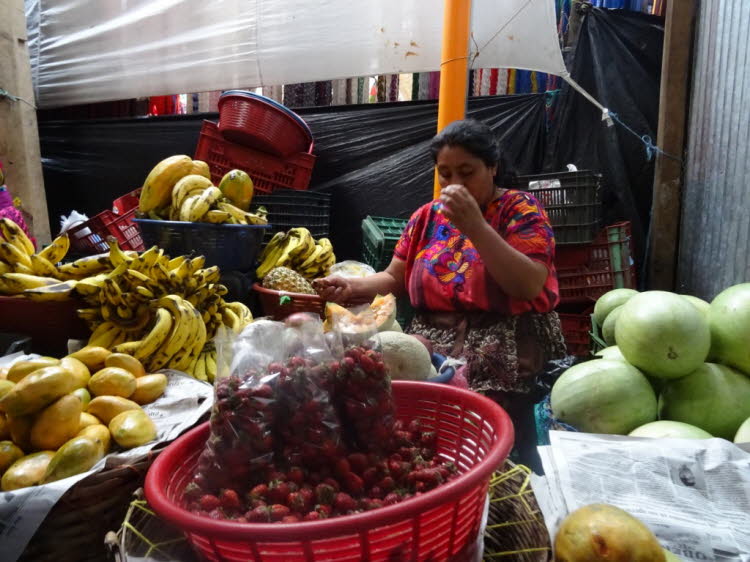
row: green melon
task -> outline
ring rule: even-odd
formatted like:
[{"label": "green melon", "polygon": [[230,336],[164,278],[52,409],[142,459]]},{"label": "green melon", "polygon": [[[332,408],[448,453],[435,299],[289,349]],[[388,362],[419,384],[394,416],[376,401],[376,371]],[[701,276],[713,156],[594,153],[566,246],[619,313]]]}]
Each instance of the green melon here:
[{"label": "green melon", "polygon": [[622,361],[626,361],[626,360],[619,348],[615,344],[614,346],[607,347],[597,352],[594,356],[604,359],[608,359]]},{"label": "green melon", "polygon": [[597,325],[602,327],[606,318],[613,310],[622,305],[639,292],[633,289],[621,288],[609,291],[600,297],[597,301],[594,308],[594,319]]},{"label": "green melon", "polygon": [[750,417],[742,423],[734,437],[734,443],[750,443]]},{"label": "green melon", "polygon": [[616,344],[615,329],[617,321],[623,309],[622,304],[610,312],[607,316],[602,327],[602,336],[605,342],[609,346],[615,346]]},{"label": "green melon", "polygon": [[664,420],[651,422],[637,428],[629,433],[630,436],[637,437],[660,438],[708,439],[713,436],[702,429],[686,423]]},{"label": "green melon", "polygon": [[710,306],[709,319],[712,340],[711,353],[711,359],[716,362],[728,365],[750,374],[750,283],[744,283],[727,288],[714,298]]}]

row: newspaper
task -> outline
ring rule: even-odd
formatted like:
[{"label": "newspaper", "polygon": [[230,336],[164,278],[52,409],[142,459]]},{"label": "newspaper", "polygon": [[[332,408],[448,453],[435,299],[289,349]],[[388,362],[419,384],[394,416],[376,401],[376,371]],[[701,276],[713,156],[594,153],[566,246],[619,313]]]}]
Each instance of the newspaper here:
[{"label": "newspaper", "polygon": [[89,471],[60,481],[41,486],[36,486],[0,494],[0,542],[3,562],[12,562],[18,559],[42,522],[58,500],[76,483],[104,469],[137,461],[158,445],[172,440],[191,427],[211,408],[213,401],[213,386],[177,371],[160,371],[167,375],[168,383],[164,394],[154,402],[143,407],[155,423],[158,432],[156,440],[140,447],[107,455]]},{"label": "newspaper", "polygon": [[538,447],[546,477],[533,476],[532,485],[552,538],[562,519],[577,508],[594,503],[607,503],[624,509],[647,524],[664,547],[685,561],[750,561],[750,446],[738,446],[722,439],[697,440],[683,439],[656,439],[550,431],[550,446]]}]

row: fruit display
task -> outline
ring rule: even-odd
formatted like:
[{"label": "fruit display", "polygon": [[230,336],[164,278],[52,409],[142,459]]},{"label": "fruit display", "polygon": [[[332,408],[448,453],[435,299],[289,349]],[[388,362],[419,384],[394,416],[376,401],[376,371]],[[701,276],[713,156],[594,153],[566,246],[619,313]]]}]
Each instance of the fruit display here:
[{"label": "fruit display", "polygon": [[296,272],[286,267],[275,267],[267,274],[263,280],[263,287],[274,290],[302,294],[317,294],[310,283],[303,277]]},{"label": "fruit display", "polygon": [[[382,507],[424,493],[457,476],[456,466],[440,460],[436,453],[436,433],[421,426],[417,419],[407,424],[396,420],[390,378],[375,338],[354,342],[339,334],[333,338],[323,332],[322,323],[313,315],[296,314],[285,322],[258,321],[236,341],[232,373],[218,382],[210,423],[211,435],[198,461],[197,472],[185,490],[188,510],[212,518],[252,523],[313,521]],[[280,349],[272,350],[275,341]]]},{"label": "fruit display", "polygon": [[162,374],[148,374],[142,364],[132,356],[114,353],[102,348],[87,347],[61,359],[49,357],[17,362],[1,373],[0,412],[0,489],[7,491],[52,482],[89,470],[108,453],[113,442],[122,450],[146,444],[156,438],[156,425],[140,406],[157,400],[165,391],[168,379]]},{"label": "fruit display", "polygon": [[636,292],[618,289],[602,296],[595,307],[594,320],[607,333],[610,346],[598,352],[594,359],[569,368],[554,384],[550,398],[553,416],[581,431],[658,437],[708,438],[713,436],[733,440],[750,413],[750,347],[746,344],[750,338],[750,283],[732,286],[721,292],[710,304],[694,297],[661,291]]},{"label": "fruit display", "polygon": [[184,155],[175,155],[160,161],[150,172],[144,182],[139,201],[139,211],[142,216],[157,220],[168,220],[188,222],[204,222],[218,224],[264,225],[268,223],[266,210],[261,206],[254,212],[248,212],[253,194],[253,182],[246,173],[240,170],[232,170],[224,176],[218,187],[212,184],[207,164]]},{"label": "fruit display", "polygon": [[554,540],[554,553],[556,562],[666,562],[666,555],[660,544],[650,529],[641,521],[620,508],[606,504],[592,504],[580,508],[569,514],[560,524]]},{"label": "fruit display", "polygon": [[396,298],[391,294],[386,295],[377,295],[369,305],[359,308],[349,309],[335,303],[327,303],[325,310],[326,321],[325,326],[329,329],[335,325],[345,332],[369,331],[373,325],[379,332],[394,331],[397,325],[396,319],[397,305]]},{"label": "fruit display", "polygon": [[[256,272],[258,280],[263,280],[266,287],[265,278],[276,268],[283,267],[293,270],[305,279],[313,279],[325,276],[337,260],[330,242],[326,237],[315,241],[307,228],[293,228],[286,232],[277,232],[268,243],[259,257],[260,264]],[[273,289],[277,290],[289,290],[287,289]]]},{"label": "fruit display", "polygon": [[435,374],[430,352],[422,342],[413,336],[401,332],[385,331],[379,333],[379,340],[383,356],[383,360],[392,379],[399,380],[426,380]]}]

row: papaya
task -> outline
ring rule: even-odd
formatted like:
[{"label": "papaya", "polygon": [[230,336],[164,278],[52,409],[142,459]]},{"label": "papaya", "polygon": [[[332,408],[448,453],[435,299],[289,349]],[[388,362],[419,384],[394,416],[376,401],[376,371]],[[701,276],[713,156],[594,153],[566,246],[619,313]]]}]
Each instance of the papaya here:
[{"label": "papaya", "polygon": [[25,377],[19,382],[4,396],[0,400],[0,409],[13,416],[20,416],[33,413],[43,408],[57,399],[80,387],[78,379],[67,370],[59,366],[49,366],[37,370]]},{"label": "papaya", "polygon": [[113,353],[105,359],[105,367],[117,367],[125,370],[131,373],[136,378],[144,376],[147,374],[141,362],[133,356],[122,353]]},{"label": "papaya", "polygon": [[32,427],[30,436],[32,448],[40,450],[56,450],[74,436],[79,430],[82,407],[80,399],[71,393],[60,398],[39,413]]},{"label": "papaya", "polygon": [[91,400],[91,396],[89,392],[86,388],[79,388],[72,392],[73,395],[78,397],[82,403],[82,407],[85,412]]},{"label": "papaya", "polygon": [[17,417],[9,415],[6,415],[6,419],[11,439],[15,443],[24,450],[31,450],[30,435],[34,419],[34,415],[21,416]]},{"label": "papaya", "polygon": [[8,371],[7,380],[16,383],[23,379],[24,377],[41,368],[60,364],[60,360],[48,357],[41,357],[36,359],[23,361],[19,361],[12,365]]},{"label": "papaya", "polygon": [[103,447],[90,437],[73,437],[61,446],[51,459],[41,480],[41,484],[57,481],[86,471],[92,468],[104,455]]},{"label": "papaya", "polygon": [[117,415],[109,422],[109,429],[113,439],[123,448],[128,449],[145,444],[155,439],[157,435],[156,426],[148,415],[142,410],[130,410]]},{"label": "papaya", "polygon": [[1,398],[11,390],[15,385],[15,383],[11,381],[3,379],[4,380],[0,380],[0,398]]},{"label": "papaya", "polygon": [[15,462],[24,456],[23,452],[14,442],[7,440],[0,441],[0,476]]},{"label": "papaya", "polygon": [[158,373],[144,376],[136,379],[136,390],[129,398],[133,401],[141,405],[150,403],[157,399],[164,393],[167,383],[167,377],[162,374]]},{"label": "papaya", "polygon": [[189,173],[195,175],[200,175],[208,179],[212,179],[211,178],[210,170],[208,165],[205,161],[197,160],[192,160],[192,167]]},{"label": "papaya", "polygon": [[81,387],[86,387],[91,377],[90,371],[86,365],[78,359],[69,356],[64,358],[60,361],[60,365],[71,372],[79,381]]},{"label": "papaya", "polygon": [[97,417],[104,424],[108,424],[117,415],[125,411],[132,410],[139,410],[142,408],[136,403],[123,397],[115,396],[99,396],[90,401],[87,412]]},{"label": "papaya", "polygon": [[100,424],[96,424],[82,428],[75,437],[86,437],[96,442],[102,449],[104,455],[109,451],[111,440],[111,434],[107,426]]},{"label": "papaya", "polygon": [[79,432],[86,427],[93,425],[101,424],[100,420],[93,415],[87,412],[83,412],[80,414],[78,430]]},{"label": "papaya", "polygon": [[4,473],[0,482],[0,488],[4,491],[11,491],[39,484],[45,475],[48,466],[55,453],[52,451],[41,451],[23,457],[14,462]]},{"label": "papaya", "polygon": [[117,367],[107,367],[95,373],[89,381],[88,388],[91,393],[96,396],[101,396],[105,395],[114,396],[129,397],[136,390],[136,379],[134,375],[124,369]]},{"label": "papaya", "polygon": [[248,211],[253,197],[254,187],[252,180],[247,173],[241,170],[234,169],[225,174],[218,186],[223,195],[235,206],[244,211]]},{"label": "papaya", "polygon": [[90,372],[96,372],[104,367],[104,363],[106,359],[111,353],[108,349],[97,346],[87,346],[69,355],[71,357],[79,360],[88,368]]}]

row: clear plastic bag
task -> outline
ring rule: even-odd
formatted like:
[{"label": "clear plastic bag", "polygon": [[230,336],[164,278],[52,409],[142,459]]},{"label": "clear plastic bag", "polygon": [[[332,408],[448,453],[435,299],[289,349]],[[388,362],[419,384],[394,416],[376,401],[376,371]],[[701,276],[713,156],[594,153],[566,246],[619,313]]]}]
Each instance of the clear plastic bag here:
[{"label": "clear plastic bag", "polygon": [[344,260],[346,261],[339,262],[330,268],[330,275],[346,278],[360,278],[375,274],[376,272],[374,268],[364,263],[352,260]]}]

